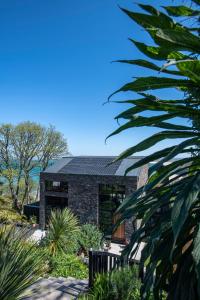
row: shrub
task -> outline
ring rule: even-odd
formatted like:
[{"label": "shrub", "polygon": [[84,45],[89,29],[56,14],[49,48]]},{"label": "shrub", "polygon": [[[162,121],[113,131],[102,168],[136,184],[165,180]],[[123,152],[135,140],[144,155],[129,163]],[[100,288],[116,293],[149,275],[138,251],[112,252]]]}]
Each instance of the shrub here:
[{"label": "shrub", "polygon": [[47,247],[48,247],[51,254],[53,255],[57,255],[60,253],[72,253],[76,251],[78,247],[77,242],[77,236],[79,232],[80,229],[78,224],[78,220],[68,208],[63,209],[65,210],[56,210],[52,212],[49,223],[49,226],[46,237],[43,242],[44,242]]},{"label": "shrub", "polygon": [[88,277],[88,268],[80,259],[80,258],[72,254],[72,255],[61,254],[51,258],[50,267],[51,269],[50,273],[52,276],[59,277],[69,277],[67,276],[73,277],[79,279],[83,279]]},{"label": "shrub", "polygon": [[78,236],[78,242],[82,250],[88,255],[88,252],[90,248],[93,248],[95,250],[97,250],[101,248],[103,244],[103,235],[99,229],[94,225],[90,224],[86,224],[81,227],[81,230]]},{"label": "shrub", "polygon": [[23,248],[27,250],[28,252],[28,249],[33,248],[35,252],[35,256],[36,255],[43,258],[42,259],[40,265],[40,275],[44,276],[48,274],[50,271],[50,262],[51,256],[49,252],[49,249],[46,247],[39,245],[38,244],[31,241],[28,241],[26,240],[22,242],[23,244]]},{"label": "shrub", "polygon": [[141,284],[138,278],[138,271],[135,267],[133,268],[126,268],[119,270],[114,271],[110,273],[98,275],[96,279],[93,287],[89,294],[84,296],[80,296],[79,299],[86,300],[137,300],[141,299],[140,296],[140,288]]},{"label": "shrub", "polygon": [[21,215],[12,209],[8,209],[2,208],[0,211],[0,223],[4,223],[8,224],[19,223],[25,222],[25,217]]},{"label": "shrub", "polygon": [[25,247],[24,244],[25,232],[21,231],[17,231],[12,227],[5,226],[0,228],[0,288],[0,299],[2,300],[21,299],[22,295],[28,287],[36,281],[38,277],[41,273],[41,263],[43,258],[42,255],[37,253],[33,245],[29,245],[29,247]]}]

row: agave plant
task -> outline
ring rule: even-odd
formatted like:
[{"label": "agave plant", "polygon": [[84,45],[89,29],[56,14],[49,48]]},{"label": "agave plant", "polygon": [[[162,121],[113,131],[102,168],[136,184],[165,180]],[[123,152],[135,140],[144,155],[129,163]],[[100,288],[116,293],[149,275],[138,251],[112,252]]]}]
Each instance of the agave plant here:
[{"label": "agave plant", "polygon": [[79,232],[79,225],[77,217],[67,208],[66,208],[62,210],[58,209],[54,211],[52,211],[50,219],[49,224],[47,235],[45,241],[45,243],[48,247],[51,254],[54,255],[58,254],[60,252],[66,252],[70,253],[78,249],[75,248],[78,247],[77,242],[77,236]]},{"label": "agave plant", "polygon": [[[151,45],[130,39],[131,43],[145,55],[147,59],[120,60],[120,62],[147,68],[158,73],[153,76],[140,77],[118,89],[114,94],[121,92],[132,92],[138,95],[132,99],[119,101],[132,106],[120,114],[115,118],[125,120],[124,124],[110,135],[114,135],[130,128],[149,126],[158,128],[160,131],[123,152],[118,159],[122,159],[139,152],[148,149],[164,140],[175,140],[175,143],[158,151],[153,152],[149,150],[150,154],[130,167],[126,172],[145,165],[149,165],[149,179],[145,186],[140,188],[124,201],[119,210],[123,221],[134,216],[142,221],[138,229],[133,233],[130,243],[124,253],[134,256],[138,247],[134,247],[135,243],[140,243],[145,237],[146,245],[142,253],[140,265],[141,269],[146,269],[142,290],[142,299],[148,299],[151,290],[153,290],[155,299],[162,299],[163,290],[167,292],[168,299],[185,300],[200,299],[200,148],[200,65],[199,56],[200,52],[199,23],[200,9],[199,11],[200,0],[192,0],[192,6],[165,6],[159,10],[149,5],[139,4],[139,8],[144,11],[138,12],[122,9],[132,20],[144,28],[155,43]],[[167,88],[174,88],[179,90],[181,96],[179,100],[174,98],[162,99],[147,91]],[[148,116],[148,112],[152,112],[153,116]]]},{"label": "agave plant", "polygon": [[34,245],[28,247],[24,247],[25,232],[21,231],[16,232],[16,230],[12,227],[1,227],[0,232],[0,300],[13,300],[22,299],[25,292],[28,287],[35,282],[40,274],[41,264],[42,264],[43,256],[38,253]]}]

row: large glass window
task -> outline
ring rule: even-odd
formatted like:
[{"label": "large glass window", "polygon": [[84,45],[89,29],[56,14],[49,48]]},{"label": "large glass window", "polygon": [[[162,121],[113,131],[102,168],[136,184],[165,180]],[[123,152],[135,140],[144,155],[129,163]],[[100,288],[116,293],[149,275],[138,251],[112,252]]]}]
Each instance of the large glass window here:
[{"label": "large glass window", "polygon": [[100,184],[99,187],[99,221],[100,229],[104,232],[106,233],[113,224],[113,216],[116,210],[125,198],[125,186],[123,185],[114,185]]},{"label": "large glass window", "polygon": [[45,182],[45,190],[47,191],[62,192],[68,192],[68,183],[64,181],[52,181],[48,180],[46,181]]}]

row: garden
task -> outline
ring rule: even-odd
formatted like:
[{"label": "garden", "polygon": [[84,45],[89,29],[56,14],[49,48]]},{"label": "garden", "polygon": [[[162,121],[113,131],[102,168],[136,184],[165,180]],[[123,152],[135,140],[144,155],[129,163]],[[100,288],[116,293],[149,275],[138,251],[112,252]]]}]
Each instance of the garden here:
[{"label": "garden", "polygon": [[[47,231],[46,236],[37,242],[31,240],[27,226],[19,227],[9,224],[0,226],[0,250],[2,254],[0,260],[0,280],[1,286],[0,295],[0,299],[4,300],[11,299],[19,299],[25,295],[28,288],[40,278],[49,278],[47,277],[86,279],[88,278],[88,254],[90,249],[97,250],[102,249],[104,242],[103,235],[95,225],[89,224],[80,225],[78,220],[68,208],[61,210],[52,211]],[[138,278],[138,269],[134,267],[114,271],[110,274],[102,274],[98,275],[92,288],[87,294],[81,294],[79,299],[125,299],[130,300],[139,299],[140,282]],[[130,283],[135,277],[134,284]]]}]

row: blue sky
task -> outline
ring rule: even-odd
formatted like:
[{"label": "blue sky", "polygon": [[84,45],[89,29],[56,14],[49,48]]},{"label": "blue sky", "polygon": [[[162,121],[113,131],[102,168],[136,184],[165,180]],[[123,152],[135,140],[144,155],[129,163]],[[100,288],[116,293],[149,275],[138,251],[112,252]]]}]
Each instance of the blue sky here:
[{"label": "blue sky", "polygon": [[[65,135],[68,141],[70,152],[75,155],[115,155],[156,131],[148,128],[144,128],[127,132],[112,138],[105,145],[104,141],[107,135],[118,127],[113,117],[125,107],[114,103],[102,105],[110,94],[132,78],[142,74],[151,74],[143,69],[110,62],[117,59],[133,59],[141,57],[140,53],[130,44],[127,37],[132,37],[140,41],[151,42],[145,32],[120,11],[118,5],[135,9],[134,1],[97,0],[7,0],[0,2],[0,36],[1,40],[0,53],[0,97],[1,101],[0,122],[16,123],[28,120],[38,122],[44,125],[52,124]],[[141,1],[140,3],[166,5],[166,1]],[[164,95],[169,98],[175,91],[165,90]],[[120,95],[115,99],[125,99],[125,95]],[[172,0],[167,2],[173,4]]]}]

